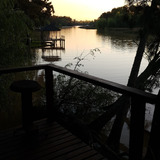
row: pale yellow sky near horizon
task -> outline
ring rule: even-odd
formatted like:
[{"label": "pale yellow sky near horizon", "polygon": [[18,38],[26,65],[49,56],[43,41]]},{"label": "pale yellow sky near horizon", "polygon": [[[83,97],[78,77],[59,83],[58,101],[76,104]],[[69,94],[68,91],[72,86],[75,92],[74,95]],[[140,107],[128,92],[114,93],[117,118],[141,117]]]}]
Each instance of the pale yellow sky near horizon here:
[{"label": "pale yellow sky near horizon", "polygon": [[120,7],[125,5],[125,0],[78,0],[80,1],[72,0],[50,0],[52,3],[54,7],[55,12],[54,15],[59,16],[67,16],[73,18],[71,19],[82,20],[93,20],[98,18],[101,14],[105,12],[110,11],[114,8]]}]

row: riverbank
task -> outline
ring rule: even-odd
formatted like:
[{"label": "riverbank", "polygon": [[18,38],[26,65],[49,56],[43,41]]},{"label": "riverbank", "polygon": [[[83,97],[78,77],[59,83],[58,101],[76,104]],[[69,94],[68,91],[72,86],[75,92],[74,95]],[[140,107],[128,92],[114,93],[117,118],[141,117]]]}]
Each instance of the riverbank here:
[{"label": "riverbank", "polygon": [[98,29],[94,26],[87,25],[85,26],[81,26],[78,28],[85,29]]}]

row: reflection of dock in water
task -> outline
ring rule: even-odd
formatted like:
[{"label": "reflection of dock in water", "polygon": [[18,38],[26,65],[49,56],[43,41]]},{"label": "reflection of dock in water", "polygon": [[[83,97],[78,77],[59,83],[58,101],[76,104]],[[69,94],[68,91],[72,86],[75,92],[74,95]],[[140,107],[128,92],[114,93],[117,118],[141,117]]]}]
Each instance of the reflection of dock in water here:
[{"label": "reflection of dock in water", "polygon": [[58,56],[42,56],[42,59],[45,61],[49,62],[60,61],[62,59]]},{"label": "reflection of dock in water", "polygon": [[61,50],[46,49],[44,47],[42,50],[42,57],[41,57],[44,61],[49,62],[60,61],[61,59]]},{"label": "reflection of dock in water", "polygon": [[[56,27],[54,23],[52,23],[49,25],[41,28],[41,43],[43,47],[42,50],[42,59],[45,61],[49,62],[60,61],[61,59],[61,51],[64,51],[65,49],[65,36],[61,35],[60,34],[60,29]],[[50,32],[54,32],[56,34],[54,35],[50,35]],[[59,36],[57,36],[57,31],[59,32]],[[49,34],[47,37],[46,34],[47,34],[49,33]]]}]

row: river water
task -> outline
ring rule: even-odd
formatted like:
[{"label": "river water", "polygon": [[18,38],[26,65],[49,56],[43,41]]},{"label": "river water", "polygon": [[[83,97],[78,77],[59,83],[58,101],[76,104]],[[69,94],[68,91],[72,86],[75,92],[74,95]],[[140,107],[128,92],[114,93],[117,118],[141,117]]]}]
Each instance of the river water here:
[{"label": "river water", "polygon": [[[137,45],[134,41],[136,40],[136,34],[133,34],[133,30],[114,30],[106,32],[98,33],[97,30],[92,30],[82,29],[78,27],[73,27],[69,28],[63,28],[60,32],[56,33],[54,32],[50,32],[50,38],[54,37],[56,34],[65,36],[65,50],[52,50],[46,49],[48,50],[36,49],[37,59],[37,64],[43,64],[50,63],[59,65],[64,66],[70,63],[76,64],[75,57],[80,56],[83,52],[83,56],[87,55],[92,49],[98,48],[101,52],[95,52],[94,57],[89,55],[81,62],[84,66],[80,68],[83,71],[87,71],[88,74],[123,84],[127,84],[128,78],[130,73],[134,58],[136,53]],[[61,58],[59,61],[47,62],[42,58],[42,52],[46,55],[57,55]],[[141,67],[140,72],[143,71],[148,62],[144,57]]]}]

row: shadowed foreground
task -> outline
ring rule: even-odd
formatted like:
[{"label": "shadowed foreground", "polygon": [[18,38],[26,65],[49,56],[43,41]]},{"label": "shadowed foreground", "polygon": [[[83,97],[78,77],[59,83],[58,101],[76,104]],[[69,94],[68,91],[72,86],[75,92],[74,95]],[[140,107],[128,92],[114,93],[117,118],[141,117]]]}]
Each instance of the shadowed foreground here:
[{"label": "shadowed foreground", "polygon": [[0,132],[0,159],[3,160],[37,160],[47,160],[51,159],[58,160],[79,160],[83,159],[92,160],[106,160],[103,156],[83,142],[72,134],[59,124],[56,122],[49,123],[44,119],[45,120],[38,121],[34,123],[34,129],[27,134],[21,127],[15,129],[11,129],[7,131],[4,131]]}]

